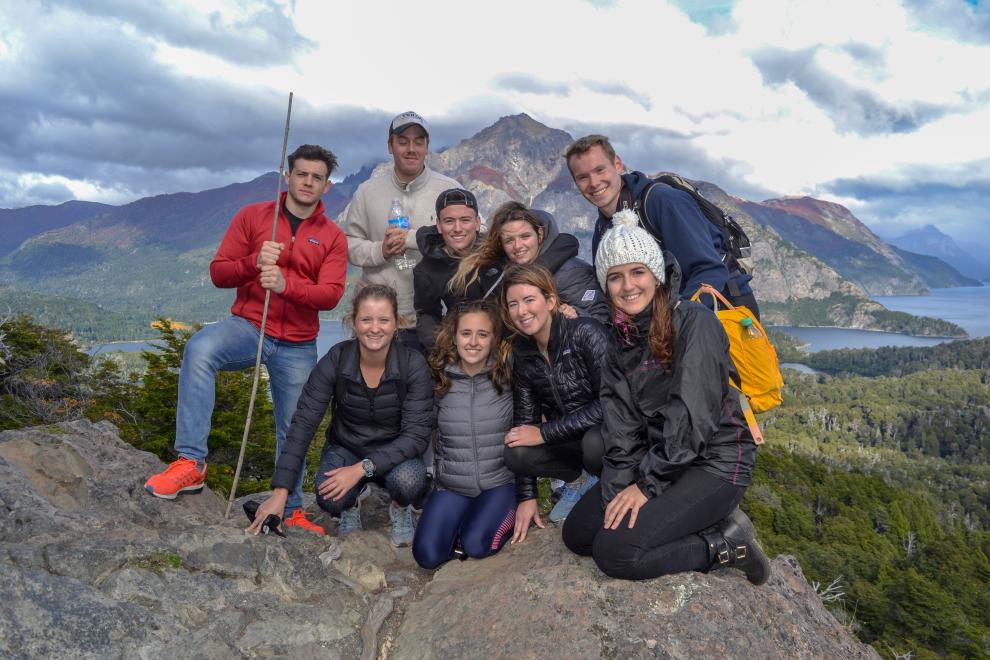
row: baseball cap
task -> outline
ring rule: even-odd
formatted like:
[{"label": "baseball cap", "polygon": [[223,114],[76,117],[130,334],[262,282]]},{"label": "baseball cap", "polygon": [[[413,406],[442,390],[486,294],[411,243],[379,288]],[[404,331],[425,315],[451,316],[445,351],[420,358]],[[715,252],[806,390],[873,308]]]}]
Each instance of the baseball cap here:
[{"label": "baseball cap", "polygon": [[438,197],[436,201],[436,213],[439,214],[444,208],[455,205],[461,205],[469,207],[477,212],[479,211],[477,201],[474,195],[468,190],[460,188],[444,190]]},{"label": "baseball cap", "polygon": [[394,134],[400,134],[409,127],[413,125],[419,125],[428,137],[429,131],[426,121],[417,113],[412,111],[406,111],[396,116],[391,122],[389,132],[389,138]]}]

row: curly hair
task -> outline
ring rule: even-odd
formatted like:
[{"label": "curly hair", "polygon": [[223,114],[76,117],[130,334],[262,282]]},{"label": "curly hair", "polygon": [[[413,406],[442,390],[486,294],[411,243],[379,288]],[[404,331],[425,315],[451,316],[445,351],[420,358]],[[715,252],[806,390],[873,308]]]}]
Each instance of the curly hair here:
[{"label": "curly hair", "polygon": [[390,286],[379,284],[365,284],[360,286],[352,298],[351,303],[351,309],[348,311],[343,320],[343,326],[351,328],[353,337],[354,322],[357,315],[360,304],[368,299],[384,300],[390,303],[393,315],[398,323],[398,306],[397,295],[394,289]]},{"label": "curly hair", "polygon": [[524,205],[515,201],[509,201],[498,207],[491,217],[491,224],[485,237],[478,249],[461,259],[457,269],[448,286],[449,290],[457,295],[465,295],[468,286],[478,278],[479,272],[506,256],[501,241],[501,231],[503,226],[510,222],[521,220],[531,225],[537,234],[539,243],[542,244],[545,234],[544,223]]},{"label": "curly hair", "polygon": [[492,342],[489,358],[491,366],[488,376],[496,390],[500,395],[511,386],[511,345],[506,336],[505,328],[497,308],[488,301],[479,300],[464,302],[454,307],[443,320],[437,336],[435,345],[428,358],[428,363],[433,374],[435,383],[434,391],[437,396],[443,396],[449,391],[451,384],[446,371],[447,366],[454,364],[459,360],[455,340],[461,318],[470,313],[483,313],[488,317],[492,325]]}]

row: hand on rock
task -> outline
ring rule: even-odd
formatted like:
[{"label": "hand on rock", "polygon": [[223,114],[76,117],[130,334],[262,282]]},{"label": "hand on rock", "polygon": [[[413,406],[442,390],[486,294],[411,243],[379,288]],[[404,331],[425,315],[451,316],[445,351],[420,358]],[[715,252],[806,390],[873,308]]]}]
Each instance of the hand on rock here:
[{"label": "hand on rock", "polygon": [[537,502],[534,498],[519,503],[516,510],[513,536],[511,540],[511,544],[522,543],[527,537],[529,528],[532,523],[543,530],[545,526],[539,514]]}]

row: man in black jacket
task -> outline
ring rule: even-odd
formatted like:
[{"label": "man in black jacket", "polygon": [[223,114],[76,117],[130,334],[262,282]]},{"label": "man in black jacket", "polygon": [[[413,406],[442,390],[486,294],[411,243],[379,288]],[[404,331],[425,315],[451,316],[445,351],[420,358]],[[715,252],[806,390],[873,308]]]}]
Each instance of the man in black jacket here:
[{"label": "man in black jacket", "polygon": [[465,189],[456,188],[443,191],[436,200],[436,225],[421,227],[416,234],[417,246],[423,257],[413,270],[417,339],[428,352],[435,343],[435,330],[449,309],[465,299],[482,299],[497,283],[502,270],[496,266],[484,269],[469,287],[466,296],[455,296],[447,287],[462,257],[470,253],[481,239],[477,199],[471,192]]}]

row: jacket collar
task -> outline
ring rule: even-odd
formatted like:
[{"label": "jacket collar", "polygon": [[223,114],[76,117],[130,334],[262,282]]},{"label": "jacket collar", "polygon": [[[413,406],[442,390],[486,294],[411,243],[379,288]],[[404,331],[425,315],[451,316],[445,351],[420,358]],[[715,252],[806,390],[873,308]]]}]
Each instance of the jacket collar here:
[{"label": "jacket collar", "polygon": [[[347,341],[340,355],[339,373],[351,380],[358,382],[362,380],[360,369],[360,347],[357,339],[353,338]],[[396,337],[390,344],[381,381],[390,380],[395,380],[399,378],[398,357],[397,352],[404,349]]]},{"label": "jacket collar", "polygon": [[[565,341],[567,320],[561,313],[554,313],[551,317],[551,327],[547,353],[550,357],[554,361],[559,355],[562,345]],[[518,348],[521,354],[540,356],[540,352],[536,341],[533,337],[521,334],[518,334],[515,341],[514,351]]]},{"label": "jacket collar", "polygon": [[[303,218],[304,221],[311,219],[318,220],[324,215],[325,207],[321,198],[311,213],[307,218]],[[280,196],[279,211],[279,216],[287,219],[285,212],[285,205],[288,193],[287,191],[283,191]]]},{"label": "jacket collar", "polygon": [[476,377],[487,377],[492,367],[492,361],[490,357],[485,365],[478,373],[473,376],[469,376],[466,372],[464,372],[458,361],[448,365],[445,368],[446,373],[452,378],[457,379],[468,379]]},{"label": "jacket collar", "polygon": [[392,183],[401,191],[410,193],[418,191],[427,185],[432,175],[432,170],[426,164],[422,173],[410,182],[406,183],[400,181],[395,171],[394,166],[391,170]]}]

